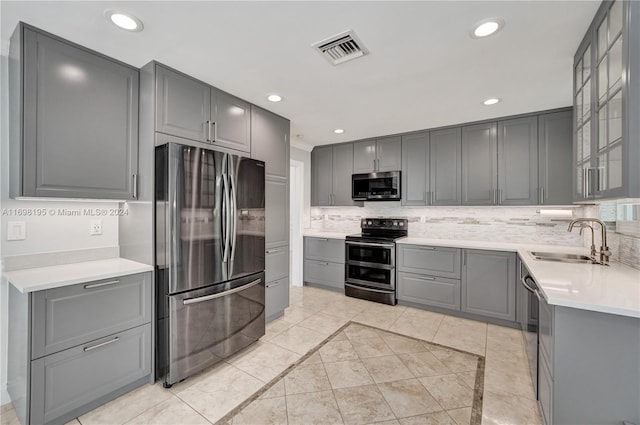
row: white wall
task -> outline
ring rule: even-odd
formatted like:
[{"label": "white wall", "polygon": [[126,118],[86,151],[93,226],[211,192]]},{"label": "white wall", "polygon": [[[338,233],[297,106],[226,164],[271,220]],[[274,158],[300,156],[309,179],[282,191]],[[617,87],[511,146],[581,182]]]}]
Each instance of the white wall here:
[{"label": "white wall", "polygon": [[[9,169],[11,165],[9,159],[8,103],[7,54],[7,46],[3,44],[0,59],[0,235],[0,258],[17,255],[78,250],[85,250],[91,248],[113,247],[118,245],[118,216],[101,217],[103,235],[93,236],[89,234],[90,221],[96,218],[85,214],[85,210],[90,210],[95,213],[100,209],[118,208],[118,204],[114,202],[78,202],[18,201],[9,199]],[[0,405],[10,401],[6,392],[8,304],[8,283],[3,277],[0,283]],[[26,239],[22,241],[6,241],[7,225],[8,221],[24,221],[26,225]],[[60,210],[79,211],[80,216],[66,216],[60,214]],[[37,209],[46,214],[41,216],[32,215]],[[20,213],[28,214],[16,216]]]}]

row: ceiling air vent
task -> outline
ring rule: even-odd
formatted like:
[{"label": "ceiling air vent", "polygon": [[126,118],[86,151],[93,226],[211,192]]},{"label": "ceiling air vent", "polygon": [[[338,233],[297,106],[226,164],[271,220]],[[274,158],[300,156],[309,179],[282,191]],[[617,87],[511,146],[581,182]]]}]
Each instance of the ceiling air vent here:
[{"label": "ceiling air vent", "polygon": [[313,44],[312,47],[319,51],[324,58],[334,65],[337,65],[363,56],[369,53],[369,52],[358,38],[353,31],[350,30]]}]

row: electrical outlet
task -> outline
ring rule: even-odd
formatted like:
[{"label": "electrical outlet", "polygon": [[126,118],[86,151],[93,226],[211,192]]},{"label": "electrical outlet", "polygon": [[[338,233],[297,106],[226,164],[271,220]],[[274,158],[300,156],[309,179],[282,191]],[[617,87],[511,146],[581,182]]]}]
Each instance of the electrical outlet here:
[{"label": "electrical outlet", "polygon": [[91,220],[90,225],[90,235],[101,235],[102,233],[102,224],[101,220]]},{"label": "electrical outlet", "polygon": [[22,240],[26,239],[26,223],[23,221],[11,221],[7,223],[7,241],[15,241]]}]

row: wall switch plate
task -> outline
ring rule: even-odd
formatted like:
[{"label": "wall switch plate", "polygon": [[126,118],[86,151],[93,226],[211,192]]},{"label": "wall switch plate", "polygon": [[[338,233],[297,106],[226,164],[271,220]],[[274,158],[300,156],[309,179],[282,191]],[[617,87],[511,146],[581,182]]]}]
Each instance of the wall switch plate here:
[{"label": "wall switch plate", "polygon": [[26,240],[26,223],[23,221],[11,221],[7,223],[8,228],[7,229],[7,240],[11,241]]},{"label": "wall switch plate", "polygon": [[102,221],[100,220],[91,220],[90,223],[90,235],[101,235],[102,233]]}]

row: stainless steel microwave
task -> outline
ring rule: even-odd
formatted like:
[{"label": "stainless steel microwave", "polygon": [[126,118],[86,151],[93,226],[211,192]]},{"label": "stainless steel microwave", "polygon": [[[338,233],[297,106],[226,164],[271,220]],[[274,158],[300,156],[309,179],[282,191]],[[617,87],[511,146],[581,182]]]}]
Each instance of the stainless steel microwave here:
[{"label": "stainless steel microwave", "polygon": [[397,201],[401,200],[401,189],[400,181],[401,171],[391,171],[389,172],[381,172],[362,174],[352,174],[352,199],[358,201]]}]

